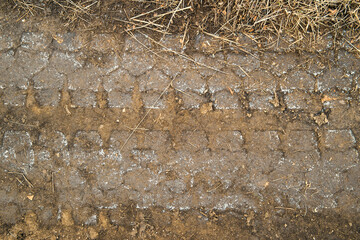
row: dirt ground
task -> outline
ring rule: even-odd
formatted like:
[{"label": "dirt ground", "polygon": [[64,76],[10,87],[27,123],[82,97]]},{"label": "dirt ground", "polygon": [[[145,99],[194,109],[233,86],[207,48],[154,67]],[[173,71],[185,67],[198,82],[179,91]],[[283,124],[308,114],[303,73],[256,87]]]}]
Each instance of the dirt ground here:
[{"label": "dirt ground", "polygon": [[53,17],[17,19],[3,12],[0,17],[0,206],[0,239],[356,239],[360,238],[359,168],[360,108],[359,102],[360,60],[357,52],[346,41],[338,42],[330,35],[308,49],[297,50],[285,39],[272,49],[266,51],[249,37],[240,35],[244,45],[240,49],[203,34],[196,35],[184,44],[182,35],[160,36],[140,31],[133,34],[120,31],[81,29],[69,31]]}]

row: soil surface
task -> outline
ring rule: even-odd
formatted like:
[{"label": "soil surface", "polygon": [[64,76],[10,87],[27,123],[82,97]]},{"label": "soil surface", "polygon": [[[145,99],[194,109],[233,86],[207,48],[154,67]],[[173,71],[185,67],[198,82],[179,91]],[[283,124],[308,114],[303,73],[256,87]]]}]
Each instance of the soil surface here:
[{"label": "soil surface", "polygon": [[185,45],[181,35],[166,36],[161,38],[140,32],[133,34],[117,32],[65,31],[56,20],[49,18],[18,21],[7,16],[1,16],[0,25],[0,237],[4,239],[360,239],[359,141],[360,137],[359,73],[360,59],[345,45],[334,51],[332,38],[323,39],[318,48],[307,51],[288,51],[291,45],[281,46],[265,52],[248,38],[243,40],[246,47],[241,50],[226,46],[208,36],[200,34]]}]

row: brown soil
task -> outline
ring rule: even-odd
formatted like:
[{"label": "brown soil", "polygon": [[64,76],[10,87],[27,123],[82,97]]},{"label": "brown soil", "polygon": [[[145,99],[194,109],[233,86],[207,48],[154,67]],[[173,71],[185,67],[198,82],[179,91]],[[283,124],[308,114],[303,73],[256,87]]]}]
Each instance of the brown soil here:
[{"label": "brown soil", "polygon": [[[26,97],[24,106],[12,106],[7,103],[7,88],[1,89],[0,118],[0,135],[4,147],[7,134],[14,132],[28,133],[35,153],[50,151],[51,158],[49,162],[37,160],[34,169],[21,168],[18,161],[28,161],[30,156],[20,157],[26,147],[26,141],[16,152],[21,159],[2,160],[0,167],[1,192],[0,235],[2,239],[327,239],[360,239],[360,225],[358,183],[358,154],[353,168],[341,169],[342,164],[346,164],[347,153],[359,151],[360,127],[359,89],[355,80],[341,89],[340,85],[330,90],[312,90],[304,107],[292,107],[287,93],[277,84],[272,91],[272,99],[265,101],[266,110],[254,108],[251,96],[255,93],[244,83],[235,94],[240,105],[231,109],[223,108],[212,98],[216,93],[205,92],[199,96],[203,99],[198,108],[187,107],[183,93],[177,90],[175,80],[162,99],[165,107],[148,112],[144,96],[154,89],[144,90],[138,80],[131,91],[131,107],[110,107],[109,94],[103,81],[97,89],[93,107],[82,107],[74,104],[75,94],[81,90],[69,88],[70,81],[65,82],[58,105],[46,106],[37,97],[36,79],[32,78],[28,88],[20,91]],[[93,189],[116,169],[121,168],[116,161],[107,162],[93,152],[104,150],[106,156],[114,149],[111,137],[114,131],[129,132],[145,116],[143,123],[125,145],[125,137],[117,146],[132,161],[137,160],[132,148],[147,151],[156,147],[159,163],[140,163],[139,168],[158,173],[158,169],[168,165],[174,152],[189,152],[197,158],[191,168],[196,169],[211,156],[225,152],[211,138],[227,131],[240,131],[244,140],[243,145],[248,155],[252,152],[265,160],[256,165],[256,159],[232,175],[232,185],[225,189],[226,182],[217,174],[236,167],[230,164],[218,167],[216,164],[195,176],[196,187],[192,187],[188,176],[184,177],[185,189],[167,193],[156,186],[144,192],[138,190],[140,198],[124,192],[118,193],[118,188],[102,188],[97,192]],[[279,169],[266,166],[266,157],[276,153],[287,157],[292,151],[288,144],[292,138],[291,131],[309,131],[314,133],[315,152],[320,152],[323,158],[327,152],[344,156],[344,161],[336,162],[336,170],[349,177],[329,199],[337,203],[336,207],[326,207],[326,197],[317,195],[317,190],[302,179],[298,181],[301,186],[296,189],[305,200],[298,201],[304,205],[298,206],[291,197],[293,188],[284,189],[276,176],[271,174]],[[2,33],[44,32],[53,37],[50,49],[57,43],[56,34],[66,32],[57,18],[50,17],[25,19],[22,23],[3,13],[1,21]],[[111,55],[106,44],[96,49],[88,46],[94,34],[101,32],[98,28],[94,31],[78,28],[77,32],[85,46],[82,50],[82,61],[94,67],[105,68],[111,64]],[[206,56],[219,52],[227,54],[238,53],[225,44],[214,41],[207,47],[196,47],[195,32],[194,36],[188,44],[187,55],[193,56],[200,52]],[[320,55],[323,64],[333,64],[331,52],[339,53],[320,45],[305,52],[295,52],[301,64],[314,49],[320,54],[311,55],[311,60]],[[332,131],[349,131],[354,135],[355,143],[347,143],[337,135],[334,142],[344,146],[327,145],[324,134]],[[217,208],[211,199],[238,194],[245,199],[242,203],[232,207]],[[171,146],[158,144],[157,137],[150,145],[146,139],[147,130],[170,133],[166,140]],[[122,55],[128,35],[120,30],[113,33],[117,45],[110,50]],[[257,132],[276,132],[279,136],[280,147],[273,147],[272,143],[254,137]],[[168,207],[185,193],[194,197],[188,208]],[[164,176],[165,181],[176,180],[182,172],[188,171],[186,163],[175,170],[170,168]],[[146,177],[145,173],[122,181],[134,188],[145,185],[141,180]],[[324,102],[340,99],[342,94],[348,97],[345,104],[329,109],[323,106]],[[156,198],[157,204],[148,206],[141,200],[151,192],[159,191],[160,197]],[[273,69],[275,77],[277,68],[272,68],[269,64],[261,63],[262,71],[257,80],[261,83],[266,82],[265,69]],[[255,44],[254,48],[243,48],[255,54],[262,54],[260,60],[266,61],[266,51]],[[81,138],[79,132],[97,132],[102,145],[97,145],[97,139]],[[68,144],[65,148],[57,152],[58,131],[64,135]],[[320,188],[332,179],[320,174],[312,177]],[[89,154],[65,162],[64,151]],[[77,179],[72,179],[72,172],[76,170],[86,184],[77,186]],[[304,152],[309,144],[307,140],[298,140],[299,152]],[[206,151],[192,149],[193,145],[201,144],[206,140]],[[270,54],[280,55],[290,48],[288,44]],[[296,182],[304,172],[295,172],[288,182]],[[211,194],[207,202],[198,196],[204,193]],[[10,50],[19,51],[21,43],[17,42]],[[164,65],[155,68],[164,69],[169,62],[160,59]],[[312,161],[306,158],[298,162],[305,165]],[[282,76],[275,78],[278,83],[286,79]],[[334,93],[340,97],[331,99],[327,96]],[[322,201],[325,206],[319,210],[316,206]],[[206,77],[206,69],[196,69]],[[83,90],[91,88],[91,84],[86,82]],[[109,26],[105,26],[101,33],[108,33]],[[286,76],[301,69],[297,68],[288,72]],[[345,190],[346,186],[355,186],[353,190]],[[275,63],[280,64],[286,61],[274,59]],[[143,49],[135,54],[149,53]],[[47,141],[40,140],[46,132]],[[230,148],[231,156],[235,156],[235,150]],[[151,51],[158,51],[160,46],[155,46]],[[292,165],[284,170],[291,173]],[[207,78],[207,89],[212,81]],[[103,173],[103,179],[99,180],[98,174]],[[117,203],[117,208],[111,207],[111,203]],[[248,172],[247,167],[252,168],[252,175]],[[224,102],[226,106],[231,105],[228,100]],[[244,76],[241,81],[250,81]],[[232,96],[234,89],[228,88]],[[150,35],[157,39],[160,35]],[[254,92],[260,96],[264,92]],[[196,80],[195,72],[191,78]],[[107,164],[100,167],[102,161]],[[198,85],[196,81],[189,84]],[[110,178],[109,182],[118,180]]]}]

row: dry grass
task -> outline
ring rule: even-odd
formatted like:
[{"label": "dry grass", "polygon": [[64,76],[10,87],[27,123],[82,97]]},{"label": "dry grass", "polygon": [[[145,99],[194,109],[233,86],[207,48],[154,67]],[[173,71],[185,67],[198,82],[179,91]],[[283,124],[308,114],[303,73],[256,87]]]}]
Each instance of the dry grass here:
[{"label": "dry grass", "polygon": [[305,0],[301,1],[283,0],[159,0],[109,0],[105,1],[97,0],[50,0],[46,1],[34,0],[7,0],[8,5],[20,12],[20,17],[39,14],[57,15],[65,21],[68,26],[75,26],[80,23],[92,24],[96,22],[102,25],[109,25],[120,24],[128,31],[140,29],[146,29],[166,35],[174,32],[187,34],[203,32],[214,35],[231,42],[238,42],[238,32],[252,35],[257,40],[277,41],[283,35],[291,36],[295,42],[300,42],[307,38],[315,41],[318,37],[330,33],[337,37],[341,36],[346,29],[347,37],[352,43],[360,41],[360,0]]}]

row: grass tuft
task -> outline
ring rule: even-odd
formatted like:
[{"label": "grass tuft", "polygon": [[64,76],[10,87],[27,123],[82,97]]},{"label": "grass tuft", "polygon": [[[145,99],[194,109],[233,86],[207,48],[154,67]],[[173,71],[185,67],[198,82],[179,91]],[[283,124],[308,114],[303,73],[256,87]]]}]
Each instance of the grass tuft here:
[{"label": "grass tuft", "polygon": [[360,40],[360,0],[305,0],[301,1],[289,0],[158,0],[45,0],[7,0],[7,6],[17,10],[21,17],[43,14],[48,15],[56,15],[63,19],[67,26],[74,27],[81,23],[106,26],[121,24],[127,32],[139,29],[145,29],[159,33],[163,35],[174,33],[205,33],[218,36],[232,42],[237,42],[239,33],[252,36],[258,42],[265,40],[269,43],[277,44],[282,36],[286,35],[291,37],[295,43],[311,39],[314,43],[319,37],[329,34],[340,38],[346,31],[347,37],[352,44]]}]

